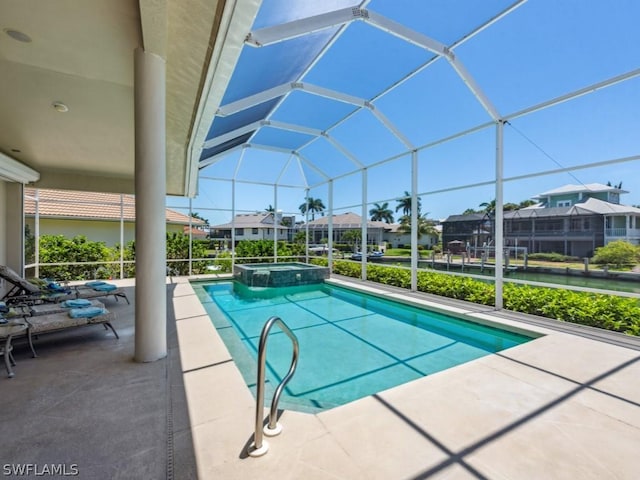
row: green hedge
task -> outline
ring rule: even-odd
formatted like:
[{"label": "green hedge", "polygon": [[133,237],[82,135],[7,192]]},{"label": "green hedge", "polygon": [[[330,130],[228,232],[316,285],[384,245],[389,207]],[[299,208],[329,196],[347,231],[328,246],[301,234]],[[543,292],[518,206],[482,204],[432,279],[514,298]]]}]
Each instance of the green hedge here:
[{"label": "green hedge", "polygon": [[557,253],[531,253],[526,257],[530,260],[537,260],[553,262],[581,262],[582,260],[580,257],[570,256]]},{"label": "green hedge", "polygon": [[[552,288],[535,287],[505,283],[503,290],[504,307],[509,310],[620,332],[630,335],[640,335],[640,303],[637,299]],[[419,291],[490,306],[495,304],[494,288],[493,284],[470,278],[425,271],[419,271],[417,277]],[[406,288],[411,287],[411,275],[408,269],[376,265],[367,265],[367,279],[376,282]],[[335,261],[333,269],[334,273],[360,279],[361,268],[360,264],[343,261]]]}]

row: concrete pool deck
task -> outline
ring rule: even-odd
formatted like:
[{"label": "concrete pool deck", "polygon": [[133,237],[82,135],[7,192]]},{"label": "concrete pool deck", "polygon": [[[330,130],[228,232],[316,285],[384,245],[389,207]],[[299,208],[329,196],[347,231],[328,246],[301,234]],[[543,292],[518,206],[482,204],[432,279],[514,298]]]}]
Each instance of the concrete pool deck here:
[{"label": "concrete pool deck", "polygon": [[436,302],[436,297],[415,294],[371,283],[339,279],[333,281],[372,289],[381,295],[414,297],[442,308],[455,308],[456,313],[543,334],[540,338],[527,343],[315,415],[285,411],[279,419],[285,429],[280,436],[267,439],[271,450],[261,458],[246,457],[245,450],[253,435],[255,401],[187,279],[177,279],[173,300],[181,363],[199,479],[277,478],[282,479],[398,479],[402,478],[581,479],[638,479],[638,449],[640,438],[640,339],[604,333],[581,327],[568,327],[580,335],[563,331],[563,325],[522,315],[493,312],[487,308],[455,301]]}]

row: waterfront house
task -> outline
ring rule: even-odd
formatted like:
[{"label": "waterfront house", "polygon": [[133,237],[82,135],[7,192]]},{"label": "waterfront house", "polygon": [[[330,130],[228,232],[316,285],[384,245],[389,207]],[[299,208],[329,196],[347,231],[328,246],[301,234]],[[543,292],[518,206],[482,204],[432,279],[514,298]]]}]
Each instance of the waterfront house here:
[{"label": "waterfront house", "polygon": [[[580,257],[592,256],[596,248],[603,246],[612,241],[623,240],[636,245],[640,244],[640,208],[620,204],[620,195],[628,192],[613,186],[593,183],[585,185],[568,185],[539,194],[531,198],[538,200],[538,204],[518,210],[504,212],[504,247],[526,248],[529,253],[551,252]],[[443,244],[456,240],[466,242],[473,246],[492,245],[493,235],[493,215],[477,214],[451,215],[443,224]]]}]

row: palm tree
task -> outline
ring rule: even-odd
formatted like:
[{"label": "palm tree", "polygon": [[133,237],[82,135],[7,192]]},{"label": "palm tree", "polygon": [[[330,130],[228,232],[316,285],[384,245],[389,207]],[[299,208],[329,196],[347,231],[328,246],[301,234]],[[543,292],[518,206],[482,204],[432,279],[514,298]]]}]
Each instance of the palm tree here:
[{"label": "palm tree", "polygon": [[265,210],[266,212],[271,213],[275,212],[275,208],[270,204],[269,205]]},{"label": "palm tree", "polygon": [[482,213],[486,213],[490,216],[492,216],[495,211],[496,207],[496,200],[494,199],[489,202],[484,202],[478,205],[482,208],[483,208]]},{"label": "palm tree", "polygon": [[[402,210],[403,215],[408,216],[411,214],[412,200],[411,194],[407,191],[405,191],[404,196],[397,200],[398,204],[395,210],[397,212],[400,210]],[[421,200],[418,196],[417,201],[418,213],[420,216],[421,206]]]},{"label": "palm tree", "polygon": [[315,218],[315,213],[322,213],[324,210],[326,208],[321,199],[315,199],[312,197],[308,197],[306,201],[298,207],[303,215],[308,211],[312,216],[312,220],[316,219]]},{"label": "palm tree", "polygon": [[386,202],[381,205],[375,202],[373,208],[368,211],[372,221],[383,221],[388,224],[393,223],[394,219],[392,210],[388,209],[388,202]]},{"label": "palm tree", "polygon": [[203,221],[207,224],[209,224],[209,221],[203,217],[197,212],[192,212],[191,215],[192,218],[199,219]]}]

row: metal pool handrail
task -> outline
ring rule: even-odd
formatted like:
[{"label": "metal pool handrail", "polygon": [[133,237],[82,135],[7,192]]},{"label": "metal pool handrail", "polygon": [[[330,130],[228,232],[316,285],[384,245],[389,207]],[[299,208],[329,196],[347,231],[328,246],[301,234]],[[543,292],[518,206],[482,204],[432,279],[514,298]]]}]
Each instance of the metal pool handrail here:
[{"label": "metal pool handrail", "polygon": [[[299,345],[297,337],[285,323],[283,320],[276,316],[272,316],[264,325],[259,342],[258,355],[257,392],[255,422],[255,433],[254,442],[249,446],[249,456],[260,456],[266,454],[269,447],[267,442],[263,440],[263,433],[268,436],[273,436],[277,435],[281,432],[282,428],[277,422],[277,408],[282,391],[294,374],[297,366],[299,351]],[[268,336],[271,329],[276,323],[280,326],[281,330],[291,339],[293,346],[292,362],[288,372],[276,389],[272,401],[270,409],[268,425],[263,429],[264,389],[265,379],[267,344]]]}]

